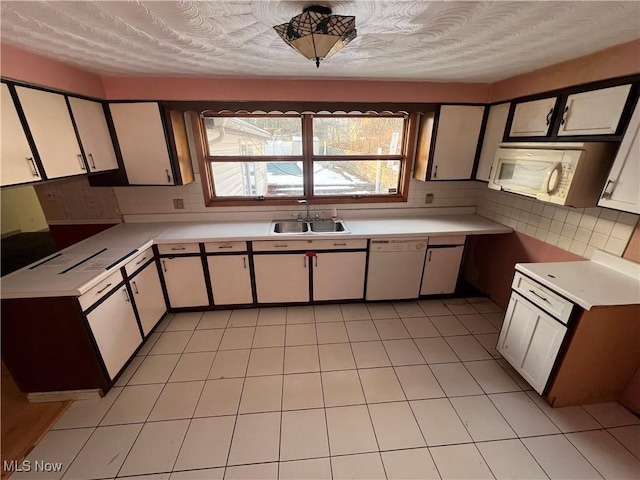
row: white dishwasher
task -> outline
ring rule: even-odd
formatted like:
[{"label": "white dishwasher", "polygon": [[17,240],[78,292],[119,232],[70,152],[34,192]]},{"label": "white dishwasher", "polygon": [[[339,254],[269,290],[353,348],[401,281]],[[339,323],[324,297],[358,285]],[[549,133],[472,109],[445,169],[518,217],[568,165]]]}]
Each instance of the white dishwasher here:
[{"label": "white dishwasher", "polygon": [[389,300],[418,298],[419,294],[426,252],[427,238],[399,238],[386,240],[371,240],[368,266],[366,296],[366,300]]}]

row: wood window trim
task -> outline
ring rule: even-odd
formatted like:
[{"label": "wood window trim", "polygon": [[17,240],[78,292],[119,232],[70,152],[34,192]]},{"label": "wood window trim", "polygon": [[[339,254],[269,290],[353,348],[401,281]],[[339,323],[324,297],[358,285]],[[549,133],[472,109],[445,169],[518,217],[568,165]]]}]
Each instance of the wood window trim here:
[{"label": "wood window trim", "polygon": [[[407,203],[411,173],[416,152],[418,133],[421,113],[413,112],[408,115],[403,140],[403,153],[401,163],[398,194],[390,195],[342,196],[319,196],[313,195],[313,173],[311,168],[304,168],[303,195],[283,198],[245,198],[215,197],[213,175],[205,152],[208,152],[206,141],[206,135],[200,115],[195,112],[189,112],[194,135],[195,153],[198,163],[205,203],[206,207],[245,206],[273,206],[296,205],[298,200],[307,199],[310,204],[322,205],[327,204]],[[312,162],[323,159],[313,155],[313,144],[309,142],[304,142],[303,162],[306,157]],[[305,128],[310,129],[313,116],[303,116],[302,136],[305,136]],[[363,160],[374,160],[373,156],[367,159],[367,156],[350,157],[344,156],[345,160],[359,159]],[[228,158],[227,161],[235,161],[242,162],[246,161],[247,157]],[[287,161],[299,161],[299,157],[288,157],[281,159]],[[390,159],[399,160],[398,156],[384,156]]]}]

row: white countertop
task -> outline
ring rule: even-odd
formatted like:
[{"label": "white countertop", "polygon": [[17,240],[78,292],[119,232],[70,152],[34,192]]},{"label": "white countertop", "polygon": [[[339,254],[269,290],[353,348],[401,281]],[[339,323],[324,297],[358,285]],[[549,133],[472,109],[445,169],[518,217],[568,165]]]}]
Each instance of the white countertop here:
[{"label": "white countertop", "polygon": [[[237,241],[291,239],[321,239],[389,237],[415,237],[457,235],[497,234],[510,233],[512,229],[477,215],[430,216],[414,218],[352,219],[345,221],[350,234],[321,234],[269,235],[271,221],[120,224],[8,275],[0,280],[1,298],[24,298],[81,295],[126,263],[130,256],[154,244],[171,243],[195,243],[211,241]],[[96,256],[63,274],[65,270],[92,255]]]},{"label": "white countertop", "polygon": [[516,264],[516,270],[535,280],[566,298],[586,310],[599,306],[623,305],[640,304],[640,265],[600,251],[596,251],[591,261],[558,262],[554,263],[530,263]]}]

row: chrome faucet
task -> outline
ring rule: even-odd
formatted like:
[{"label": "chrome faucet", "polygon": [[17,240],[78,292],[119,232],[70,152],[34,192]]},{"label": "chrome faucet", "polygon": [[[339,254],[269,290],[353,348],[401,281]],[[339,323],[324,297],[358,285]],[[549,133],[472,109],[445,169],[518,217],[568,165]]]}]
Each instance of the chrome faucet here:
[{"label": "chrome faucet", "polygon": [[306,207],[306,218],[304,219],[299,219],[299,221],[310,221],[309,204],[307,200],[305,199],[297,200],[297,202],[300,204],[304,204]]}]

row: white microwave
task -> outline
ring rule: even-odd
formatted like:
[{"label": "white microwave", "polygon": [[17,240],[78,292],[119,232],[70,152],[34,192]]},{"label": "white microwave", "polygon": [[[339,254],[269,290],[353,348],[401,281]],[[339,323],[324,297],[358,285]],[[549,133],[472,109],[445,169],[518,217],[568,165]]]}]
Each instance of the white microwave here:
[{"label": "white microwave", "polygon": [[617,145],[603,142],[573,143],[502,143],[498,145],[489,180],[489,188],[525,195],[545,202],[576,207],[587,207],[596,206],[613,161]]}]

